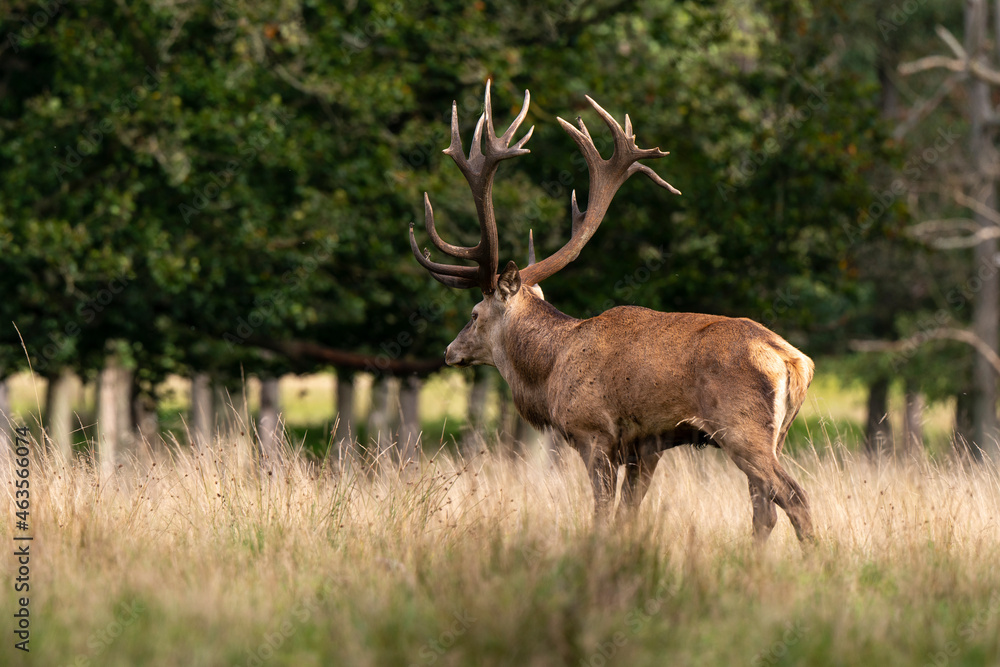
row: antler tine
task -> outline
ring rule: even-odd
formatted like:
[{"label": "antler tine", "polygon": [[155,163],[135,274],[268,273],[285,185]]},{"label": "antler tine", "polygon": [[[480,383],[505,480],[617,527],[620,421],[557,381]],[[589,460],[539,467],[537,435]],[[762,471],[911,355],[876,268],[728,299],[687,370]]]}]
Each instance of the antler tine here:
[{"label": "antler tine", "polygon": [[536,261],[536,257],[535,250],[533,242],[533,230],[529,229],[528,256],[527,266],[533,265]]},{"label": "antler tine", "polygon": [[594,161],[602,159],[581,117],[577,119],[579,127],[582,129],[578,129],[568,122],[557,116],[557,120],[563,128],[574,140],[583,153],[589,165],[593,159]]},{"label": "antler tine", "polygon": [[640,159],[664,157],[667,153],[662,152],[658,148],[644,149],[639,149],[636,144],[630,118],[626,115],[627,130],[623,130],[616,120],[594,100],[589,96],[585,96],[588,101],[603,119],[613,134],[615,149],[612,160],[619,155],[631,162]]},{"label": "antler tine", "polygon": [[[671,192],[673,194],[680,195],[683,193],[667,182],[648,166],[640,163],[633,163],[629,168],[627,178],[635,173],[640,172],[648,176],[655,183]],[[669,154],[669,152],[664,152],[664,156]]]},{"label": "antler tine", "polygon": [[495,132],[493,124],[491,97],[491,80],[487,80],[484,101],[484,110],[483,117],[485,117],[486,121],[487,136],[491,143],[495,136]]},{"label": "antler tine", "polygon": [[425,226],[433,244],[441,251],[451,256],[462,259],[474,259],[475,251],[475,247],[469,247],[457,246],[446,242],[441,239],[435,227],[433,209],[430,202],[428,193],[424,192],[425,214]]},{"label": "antler tine", "polygon": [[429,251],[425,249],[422,253],[414,236],[414,223],[410,222],[409,234],[411,249],[418,262],[438,278],[438,275],[459,277],[463,278],[474,279],[478,274],[480,270],[476,267],[450,265],[434,262],[429,259]]},{"label": "antler tine", "polygon": [[439,282],[449,287],[461,289],[472,289],[480,286],[477,280],[450,276],[445,276],[431,272],[432,277]]},{"label": "antler tine", "polygon": [[441,152],[452,157],[455,162],[461,167],[460,161],[464,163],[464,150],[459,130],[457,105],[457,101],[453,100],[452,108],[451,127],[451,141],[449,146]]},{"label": "antler tine", "polygon": [[[526,88],[521,110],[504,133],[500,139],[505,147],[509,145],[515,133],[526,117],[530,104],[530,93]],[[523,149],[523,145],[530,139],[534,129],[533,125],[522,138],[511,148],[518,151],[529,152],[527,149]],[[523,153],[517,152],[518,156]]]},{"label": "antler tine", "polygon": [[574,189],[571,194],[571,236],[575,236],[578,232],[579,227],[582,223],[585,217],[585,212],[581,212],[578,206],[576,194],[576,190]]},{"label": "antler tine", "polygon": [[476,171],[481,170],[484,158],[482,151],[482,134],[484,125],[484,121],[488,119],[488,115],[485,111],[478,120],[475,128],[468,161],[469,165]]},{"label": "antler tine", "polygon": [[522,270],[521,274],[522,284],[533,285],[554,274],[576,258],[600,225],[615,194],[622,184],[634,173],[641,172],[647,175],[657,184],[676,194],[681,193],[660,177],[649,167],[638,162],[643,159],[664,157],[667,153],[655,148],[642,150],[636,146],[631,118],[626,114],[624,130],[613,117],[591,98],[585,97],[605,122],[613,135],[614,151],[611,157],[606,160],[601,157],[582,119],[578,119],[579,129],[561,118],[557,118],[562,126],[578,145],[584,155],[590,171],[590,187],[587,211],[581,212],[578,206],[575,190],[571,197],[572,231],[570,240],[553,255]]}]

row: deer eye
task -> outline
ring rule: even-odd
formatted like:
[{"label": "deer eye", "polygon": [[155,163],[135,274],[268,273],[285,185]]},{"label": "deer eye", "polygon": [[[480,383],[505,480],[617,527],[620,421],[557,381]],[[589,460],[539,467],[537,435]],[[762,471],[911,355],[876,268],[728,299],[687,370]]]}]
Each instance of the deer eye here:
[{"label": "deer eye", "polygon": [[479,313],[473,312],[471,316],[471,321],[475,322],[478,318],[478,314]]}]

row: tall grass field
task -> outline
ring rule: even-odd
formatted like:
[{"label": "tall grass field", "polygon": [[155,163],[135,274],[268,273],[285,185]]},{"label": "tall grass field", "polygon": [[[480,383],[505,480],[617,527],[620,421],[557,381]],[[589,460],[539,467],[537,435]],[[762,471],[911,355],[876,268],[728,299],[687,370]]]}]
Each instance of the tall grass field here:
[{"label": "tall grass field", "polygon": [[[594,522],[589,484],[580,458],[571,453],[514,455],[501,449],[427,455],[420,466],[401,469],[388,458],[372,463],[346,454],[320,459],[293,452],[257,467],[247,456],[251,443],[238,431],[197,452],[186,446],[156,450],[104,471],[81,459],[68,464],[51,460],[31,441],[29,531],[16,529],[18,460],[9,456],[0,466],[4,508],[0,513],[1,567],[6,594],[0,597],[0,664],[127,666],[140,665],[562,665],[598,667],[613,665],[1000,665],[1000,477],[995,466],[969,464],[944,456],[875,462],[845,447],[825,431],[800,440],[783,461],[810,496],[819,543],[803,550],[783,514],[764,550],[753,549],[746,478],[718,450],[681,447],[664,453],[648,496],[636,514]],[[23,535],[30,535],[29,591],[15,590]],[[30,653],[15,648],[23,597],[28,598]]]}]

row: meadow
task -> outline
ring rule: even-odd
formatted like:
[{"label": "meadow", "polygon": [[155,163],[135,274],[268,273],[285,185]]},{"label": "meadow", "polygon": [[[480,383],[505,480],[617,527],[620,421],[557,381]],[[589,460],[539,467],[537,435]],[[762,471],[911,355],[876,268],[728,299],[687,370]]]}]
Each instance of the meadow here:
[{"label": "meadow", "polygon": [[[765,549],[756,551],[750,541],[751,512],[745,477],[717,451],[681,447],[665,453],[640,512],[611,523],[593,521],[589,486],[578,456],[532,449],[516,456],[500,448],[456,451],[429,445],[422,466],[401,469],[390,460],[360,461],[352,456],[318,458],[298,451],[259,467],[248,464],[248,429],[236,429],[199,452],[186,447],[149,450],[102,478],[85,459],[62,465],[31,446],[30,654],[17,651],[12,632],[19,601],[10,587],[0,605],[4,625],[0,664],[81,665],[753,665],[991,665],[1000,663],[1000,478],[995,467],[970,465],[945,455],[872,461],[850,444],[852,429],[840,426],[832,414],[853,404],[841,391],[823,400],[823,381],[810,393],[813,412],[829,411],[826,418],[805,415],[784,462],[809,493],[820,543],[803,550],[783,514]],[[11,587],[18,567],[13,547],[15,461],[0,465],[6,508],[0,515],[3,577]]]}]

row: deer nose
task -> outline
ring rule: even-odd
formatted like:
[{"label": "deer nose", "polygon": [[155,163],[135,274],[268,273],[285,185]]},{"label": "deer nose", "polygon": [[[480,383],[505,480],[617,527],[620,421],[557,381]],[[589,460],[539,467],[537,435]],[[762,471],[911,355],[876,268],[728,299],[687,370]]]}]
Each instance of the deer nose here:
[{"label": "deer nose", "polygon": [[450,345],[446,348],[445,355],[445,361],[447,365],[452,366],[459,366],[464,365],[462,360],[459,354],[453,351],[452,346]]}]

